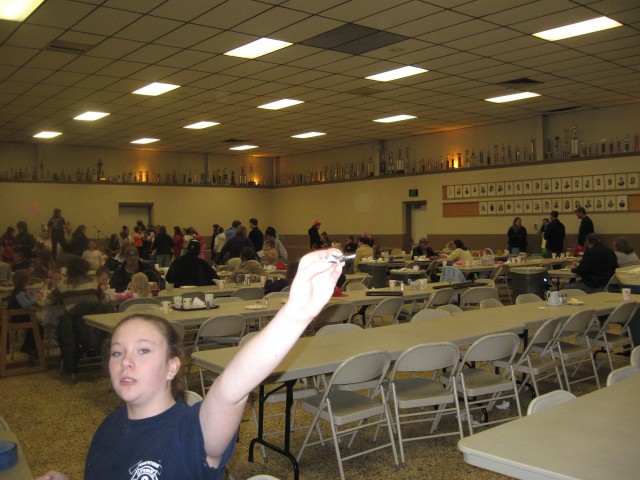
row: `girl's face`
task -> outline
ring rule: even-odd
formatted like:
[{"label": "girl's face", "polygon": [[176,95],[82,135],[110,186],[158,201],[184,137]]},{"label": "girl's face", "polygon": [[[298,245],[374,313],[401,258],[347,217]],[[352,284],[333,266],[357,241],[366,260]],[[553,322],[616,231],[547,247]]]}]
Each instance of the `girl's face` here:
[{"label": "girl's face", "polygon": [[175,402],[171,392],[171,381],[178,372],[180,364],[179,358],[167,359],[168,348],[166,339],[152,323],[141,319],[133,319],[120,326],[114,333],[111,344],[109,366],[110,377],[114,390],[127,405],[130,418],[144,418],[163,412]]},{"label": "girl's face", "polygon": [[92,241],[89,242],[88,246],[90,250],[95,250],[96,246],[96,242],[92,240]]},{"label": "girl's face", "polygon": [[97,276],[97,281],[100,287],[101,286],[105,285],[108,283],[109,279],[109,275],[105,272]]}]

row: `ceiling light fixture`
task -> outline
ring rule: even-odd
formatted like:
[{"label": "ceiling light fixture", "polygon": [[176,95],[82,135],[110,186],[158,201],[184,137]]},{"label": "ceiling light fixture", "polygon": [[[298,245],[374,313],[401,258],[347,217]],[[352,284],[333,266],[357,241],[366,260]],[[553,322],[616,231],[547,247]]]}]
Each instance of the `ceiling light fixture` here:
[{"label": "ceiling light fixture", "polygon": [[33,136],[34,138],[38,138],[47,139],[56,137],[62,134],[61,132],[49,131],[41,131]]},{"label": "ceiling light fixture", "polygon": [[258,146],[250,145],[239,145],[241,146],[231,147],[230,150],[234,150],[238,151],[247,150],[255,148],[258,148]]},{"label": "ceiling light fixture", "polygon": [[142,138],[135,140],[130,142],[130,143],[137,144],[147,144],[159,141],[161,139],[153,138]]},{"label": "ceiling light fixture", "polygon": [[167,84],[166,83],[154,82],[131,93],[135,94],[153,96],[157,96],[178,88],[180,87],[179,85]]},{"label": "ceiling light fixture", "polygon": [[544,31],[532,34],[533,36],[550,41],[555,41],[604,30],[620,26],[623,24],[604,16],[596,18]]},{"label": "ceiling light fixture", "polygon": [[262,38],[250,43],[224,53],[224,55],[249,59],[253,59],[292,45],[292,43],[266,38]]},{"label": "ceiling light fixture", "polygon": [[395,122],[412,119],[416,118],[415,116],[402,114],[390,117],[382,118],[374,120],[374,122],[385,123],[390,123]]},{"label": "ceiling light fixture", "polygon": [[366,77],[364,78],[371,80],[379,81],[383,82],[390,81],[422,73],[429,71],[418,67],[408,66],[399,68],[381,73]]},{"label": "ceiling light fixture", "polygon": [[258,106],[257,108],[272,110],[277,110],[300,104],[305,102],[297,100],[289,99],[283,99],[276,101]]},{"label": "ceiling light fixture", "polygon": [[201,121],[184,127],[182,128],[193,129],[202,129],[221,124],[219,122]]},{"label": "ceiling light fixture", "polygon": [[303,134],[292,135],[292,138],[300,138],[298,139],[311,138],[325,135],[327,134],[323,132],[319,132],[311,131],[313,132],[301,133]]},{"label": "ceiling light fixture", "polygon": [[539,94],[531,92],[521,92],[519,93],[501,96],[490,98],[485,99],[485,101],[496,103],[502,103],[520,100],[530,98],[541,96]]},{"label": "ceiling light fixture", "polygon": [[25,20],[44,0],[0,0],[0,19],[21,22]]},{"label": "ceiling light fixture", "polygon": [[111,114],[110,113],[100,112],[88,111],[84,113],[75,117],[74,116],[74,120],[89,121],[95,121],[102,118],[107,116]]}]

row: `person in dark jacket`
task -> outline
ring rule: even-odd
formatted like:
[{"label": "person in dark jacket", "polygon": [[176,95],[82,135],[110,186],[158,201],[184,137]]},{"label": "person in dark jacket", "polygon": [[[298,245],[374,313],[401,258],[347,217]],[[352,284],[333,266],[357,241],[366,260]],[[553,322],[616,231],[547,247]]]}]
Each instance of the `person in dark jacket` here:
[{"label": "person in dark jacket", "polygon": [[565,227],[558,219],[558,211],[554,211],[550,212],[550,220],[544,231],[544,238],[546,242],[547,257],[551,257],[553,253],[558,254],[564,252]]},{"label": "person in dark jacket", "polygon": [[254,247],[254,251],[258,252],[263,249],[263,245],[264,237],[263,232],[259,229],[258,225],[258,221],[256,218],[252,218],[249,220],[250,230],[248,236],[249,239],[252,243]]},{"label": "person in dark jacket", "polygon": [[166,226],[160,226],[158,235],[155,236],[152,246],[152,250],[155,250],[156,254],[156,262],[162,267],[168,267],[171,261],[171,257],[173,250],[173,238],[167,234]]},{"label": "person in dark jacket", "polygon": [[173,262],[170,267],[166,275],[166,281],[174,284],[175,287],[188,286],[201,286],[213,284],[215,279],[220,279],[216,272],[208,262],[198,256],[200,251],[200,242],[195,240],[191,240],[188,245],[184,255]]},{"label": "person in dark jacket", "polygon": [[323,243],[319,233],[319,229],[321,224],[320,220],[316,220],[308,230],[308,234],[310,243],[310,249],[317,249],[321,248],[322,244]]},{"label": "person in dark jacket", "polygon": [[575,210],[576,217],[580,220],[580,224],[578,234],[578,239],[577,244],[584,247],[587,235],[595,232],[593,222],[590,218],[586,213],[586,210],[582,207],[580,207]]},{"label": "person in dark jacket", "polygon": [[131,280],[132,275],[138,272],[145,273],[150,282],[157,282],[160,289],[164,289],[165,283],[153,264],[145,261],[140,260],[139,253],[135,246],[131,245],[124,250],[124,258],[125,262],[118,268],[114,272],[110,279],[110,288],[116,289],[116,293],[126,291]]},{"label": "person in dark jacket", "polygon": [[[526,252],[528,243],[527,240],[527,232],[526,227],[522,226],[522,222],[520,217],[516,217],[513,222],[507,233],[508,239],[508,247],[510,253],[515,253]],[[513,250],[517,249],[517,251]]]},{"label": "person in dark jacket", "polygon": [[581,281],[571,284],[572,288],[577,288],[586,292],[591,293],[603,291],[606,286],[618,267],[617,258],[614,252],[602,244],[600,239],[596,234],[592,233],[586,236],[585,245],[586,249],[583,256],[582,261],[571,271],[581,277]]},{"label": "person in dark jacket", "polygon": [[412,254],[411,258],[414,259],[417,257],[426,257],[428,258],[437,257],[437,253],[429,246],[428,238],[424,237],[419,239],[418,245],[412,250]]},{"label": "person in dark jacket", "polygon": [[226,242],[216,260],[216,264],[225,264],[229,259],[240,257],[242,248],[247,247],[253,247],[252,243],[247,236],[247,230],[245,226],[240,225],[236,227],[236,235]]}]

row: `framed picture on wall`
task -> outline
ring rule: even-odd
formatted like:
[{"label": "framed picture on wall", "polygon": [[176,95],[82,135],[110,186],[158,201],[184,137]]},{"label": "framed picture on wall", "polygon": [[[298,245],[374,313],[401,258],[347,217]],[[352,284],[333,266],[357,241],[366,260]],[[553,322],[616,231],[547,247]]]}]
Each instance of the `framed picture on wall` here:
[{"label": "framed picture on wall", "polygon": [[628,209],[628,202],[627,195],[620,195],[616,196],[616,210],[619,211],[627,211]]},{"label": "framed picture on wall", "polygon": [[612,196],[607,195],[609,196],[605,196],[605,211],[616,211],[616,197],[611,195]]},{"label": "framed picture on wall", "polygon": [[470,198],[471,196],[471,187],[468,183],[467,185],[463,185],[463,198]]},{"label": "framed picture on wall", "polygon": [[479,203],[479,214],[482,215],[487,215],[488,213],[488,208],[487,203],[486,201],[482,201],[480,202]]},{"label": "framed picture on wall", "polygon": [[572,210],[572,198],[563,198],[561,204],[561,211],[564,213],[571,212]]},{"label": "framed picture on wall", "polygon": [[560,178],[554,178],[552,181],[551,191],[554,193],[560,193],[562,190],[562,179]]},{"label": "framed picture on wall", "polygon": [[608,174],[604,176],[604,189],[608,191],[610,190],[614,190],[616,187],[615,183],[616,181],[616,175],[614,174]]},{"label": "framed picture on wall", "polygon": [[593,191],[600,191],[604,190],[604,179],[602,175],[594,175],[593,178]]},{"label": "framed picture on wall", "polygon": [[495,183],[488,183],[487,186],[487,194],[490,198],[491,197],[495,196],[496,192],[496,188]]},{"label": "framed picture on wall", "polygon": [[504,204],[505,202],[501,200],[495,202],[496,210],[496,214],[501,215],[505,214],[505,206]]},{"label": "framed picture on wall", "polygon": [[514,194],[514,187],[513,182],[504,182],[505,195],[510,196]]},{"label": "framed picture on wall", "polygon": [[513,201],[511,200],[507,200],[503,203],[505,203],[504,207],[505,209],[505,214],[511,215],[512,213],[513,215]]},{"label": "framed picture on wall", "polygon": [[593,198],[594,205],[593,210],[596,212],[601,212],[605,211],[605,200],[604,196],[597,196]]},{"label": "framed picture on wall", "polygon": [[589,211],[593,210],[594,206],[593,199],[592,197],[584,197],[583,200],[583,205],[586,210]]},{"label": "framed picture on wall", "polygon": [[514,192],[512,192],[516,195],[522,195],[523,193],[523,182],[521,181],[514,181],[513,184]]},{"label": "framed picture on wall", "polygon": [[495,185],[495,195],[498,196],[504,196],[505,194],[505,187],[504,182],[496,182]]},{"label": "framed picture on wall", "polygon": [[580,207],[584,207],[583,200],[583,199],[578,197],[574,197],[572,200],[572,211]]},{"label": "framed picture on wall", "polygon": [[534,213],[533,210],[533,201],[529,199],[530,200],[525,200],[521,203],[523,203],[523,212],[526,216],[527,215]]},{"label": "framed picture on wall", "polygon": [[592,191],[593,189],[593,180],[591,176],[586,176],[582,177],[582,187],[583,191]]},{"label": "framed picture on wall", "polygon": [[548,214],[553,208],[552,209],[553,204],[552,200],[548,198],[546,198],[542,200],[542,212],[544,215],[548,215]]},{"label": "framed picture on wall", "polygon": [[471,196],[474,197],[478,197],[479,193],[479,191],[478,184],[472,184],[471,187]]},{"label": "framed picture on wall", "polygon": [[496,213],[496,208],[495,201],[488,201],[487,204],[488,214],[491,215],[495,215]]},{"label": "framed picture on wall", "polygon": [[562,185],[561,189],[563,193],[571,192],[572,190],[572,183],[571,178],[567,177],[562,179]]},{"label": "framed picture on wall", "polygon": [[552,198],[552,210],[562,211],[562,199],[558,198],[554,198],[553,200]]},{"label": "framed picture on wall", "polygon": [[522,193],[526,195],[530,195],[532,193],[533,189],[533,181],[529,180],[526,180],[522,182]]},{"label": "framed picture on wall", "polygon": [[542,209],[542,204],[543,204],[542,200],[538,200],[534,199],[532,202],[532,212],[537,215],[542,214],[543,210]]},{"label": "framed picture on wall", "polygon": [[573,177],[572,180],[572,191],[575,192],[581,192],[582,190],[582,177]]},{"label": "framed picture on wall", "polygon": [[523,205],[523,201],[521,200],[516,200],[513,202],[513,206],[514,210],[513,213],[516,214],[523,214],[524,212]]},{"label": "framed picture on wall", "polygon": [[627,175],[626,173],[622,173],[620,174],[616,174],[616,178],[615,185],[616,189],[625,189],[629,188],[627,184]]},{"label": "framed picture on wall", "polygon": [[455,188],[454,198],[462,198],[462,185],[456,185]]},{"label": "framed picture on wall", "polygon": [[446,193],[447,199],[453,199],[455,196],[455,187],[452,185],[448,185],[446,188]]},{"label": "framed picture on wall", "polygon": [[636,172],[634,173],[628,173],[627,176],[627,180],[628,188],[633,189],[637,189],[639,186],[638,182],[639,180],[638,173]]},{"label": "framed picture on wall", "polygon": [[542,180],[538,179],[536,179],[532,181],[532,193],[537,194],[541,193],[542,191]]},{"label": "framed picture on wall", "polygon": [[552,191],[552,180],[550,179],[543,179],[542,182],[542,193],[551,193]]},{"label": "framed picture on wall", "polygon": [[486,197],[488,192],[488,188],[486,183],[482,183],[481,185],[480,183],[478,187],[479,191],[479,196],[482,197]]}]

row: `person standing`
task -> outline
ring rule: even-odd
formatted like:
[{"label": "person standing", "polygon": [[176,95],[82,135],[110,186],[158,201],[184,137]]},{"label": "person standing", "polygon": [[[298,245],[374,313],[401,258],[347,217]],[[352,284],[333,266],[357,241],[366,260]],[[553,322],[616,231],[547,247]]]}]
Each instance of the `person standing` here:
[{"label": "person standing", "polygon": [[236,235],[236,229],[241,225],[241,221],[237,220],[234,220],[231,227],[226,230],[225,229],[225,233],[226,241],[228,241]]},{"label": "person standing", "polygon": [[184,237],[182,230],[179,226],[174,226],[174,234],[172,239],[173,243],[173,254],[175,259],[179,258],[182,254],[182,249]]},{"label": "person standing", "polygon": [[255,218],[251,218],[249,221],[250,228],[249,237],[254,247],[254,251],[257,252],[263,249],[264,236],[262,231],[258,227],[258,220]]},{"label": "person standing", "polygon": [[156,262],[162,267],[168,267],[171,262],[171,257],[173,250],[173,239],[168,235],[165,225],[160,226],[158,235],[156,236],[152,245],[152,250],[155,250],[156,254]]},{"label": "person standing", "polygon": [[586,213],[586,210],[582,207],[580,207],[575,210],[576,217],[580,220],[580,224],[578,234],[578,245],[585,248],[585,242],[586,238],[590,233],[594,233],[594,226],[593,222],[590,218]]},{"label": "person standing", "polygon": [[47,232],[51,241],[53,258],[55,259],[57,255],[57,248],[59,244],[63,250],[65,247],[65,227],[66,223],[64,218],[61,215],[61,208],[54,208],[52,216],[47,223]]},{"label": "person standing", "polygon": [[507,233],[508,239],[508,244],[509,252],[514,254],[527,251],[527,232],[526,227],[522,226],[522,222],[520,217],[516,217],[513,222]]},{"label": "person standing", "polygon": [[544,238],[546,240],[547,258],[552,256],[553,253],[558,254],[564,251],[565,227],[558,219],[559,213],[555,210],[550,213],[550,220],[547,226],[545,227]]},{"label": "person standing", "polygon": [[321,224],[320,220],[316,220],[308,230],[309,239],[310,243],[310,249],[317,249],[321,248],[322,244],[322,240],[319,233],[319,229]]}]

